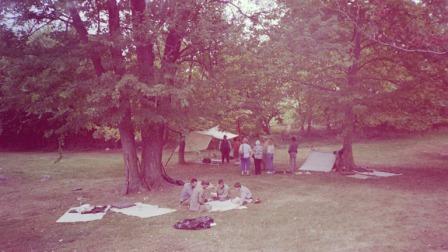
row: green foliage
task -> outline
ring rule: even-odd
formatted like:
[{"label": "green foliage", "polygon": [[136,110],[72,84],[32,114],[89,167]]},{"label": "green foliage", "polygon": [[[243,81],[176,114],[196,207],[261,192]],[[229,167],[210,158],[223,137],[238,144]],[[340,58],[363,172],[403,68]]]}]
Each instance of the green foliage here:
[{"label": "green foliage", "polygon": [[[31,117],[44,118],[51,124],[47,135],[75,132],[81,129],[115,129],[126,112],[120,102],[128,98],[132,112],[132,122],[138,132],[150,122],[164,122],[173,130],[182,132],[214,126],[218,123],[226,129],[234,130],[238,125],[244,133],[269,133],[270,122],[281,119],[285,113],[294,115],[298,127],[310,122],[341,128],[346,105],[352,106],[357,127],[372,127],[384,125],[407,130],[424,130],[435,124],[447,123],[447,76],[448,62],[445,54],[436,53],[446,51],[447,29],[447,10],[442,1],[380,1],[278,1],[278,8],[268,15],[252,17],[253,26],[245,27],[243,21],[226,17],[226,5],[217,1],[147,1],[146,15],[139,26],[133,25],[130,7],[127,1],[118,1],[121,16],[119,33],[112,36],[109,32],[107,1],[4,1],[0,8],[0,14],[3,24],[0,28],[0,76],[1,114],[17,111]],[[151,42],[154,62],[145,69],[153,74],[150,79],[141,78],[137,47],[141,45],[139,41]],[[87,33],[85,42],[73,23],[70,11],[74,8],[79,12]],[[105,72],[98,76],[91,60],[92,53],[99,56]],[[123,73],[116,71],[118,64],[112,55],[110,48],[118,48],[121,53]],[[178,51],[172,52],[167,38],[171,35],[181,37]],[[361,47],[358,63],[354,53],[355,29],[359,34]],[[357,67],[356,74],[351,75],[353,65]],[[349,84],[350,75],[354,79],[355,85]]]},{"label": "green foliage", "polygon": [[[284,62],[290,62],[285,67],[290,98],[298,101],[297,113],[299,126],[312,116],[313,123],[329,123],[341,126],[344,109],[349,104],[353,109],[357,127],[372,127],[384,125],[399,129],[410,130],[425,130],[436,124],[446,123],[446,109],[440,102],[447,93],[446,86],[447,82],[441,69],[446,69],[447,63],[446,59],[436,52],[445,50],[438,40],[447,35],[447,31],[440,29],[441,16],[433,17],[433,13],[438,12],[434,8],[437,3],[418,4],[406,1],[361,2],[332,1],[300,1],[282,1],[285,14],[281,19],[280,26],[272,31],[269,43],[285,53],[277,53]],[[354,53],[354,36],[356,30],[360,37],[360,54],[358,63]],[[355,75],[354,86],[350,82],[350,74]],[[356,66],[356,74],[352,74],[353,66]]]},{"label": "green foliage", "polygon": [[[225,4],[217,2],[183,1],[147,2],[145,21],[135,28],[130,13],[130,6],[123,1],[119,1],[118,8],[122,14],[120,22],[121,32],[114,37],[109,36],[108,23],[108,1],[24,1],[20,2],[6,1],[1,7],[0,12],[9,14],[16,28],[1,27],[2,37],[0,47],[2,58],[1,79],[2,111],[18,110],[40,117],[45,116],[58,122],[58,129],[49,128],[47,136],[54,133],[63,134],[68,131],[76,131],[82,128],[115,128],[127,111],[120,105],[121,99],[129,99],[132,113],[132,121],[137,132],[152,122],[165,122],[172,128],[187,131],[209,122],[215,118],[216,114],[211,104],[215,101],[214,82],[208,79],[216,69],[227,31],[234,26],[224,18]],[[142,80],[139,76],[136,47],[139,39],[154,42],[154,67],[147,66],[147,70],[153,73],[151,80]],[[111,47],[122,49],[124,74],[119,74],[114,70],[117,65],[110,52]],[[181,37],[179,51],[170,52],[166,45],[168,37],[174,31]],[[72,13],[74,9],[79,12],[88,37],[84,38],[74,23]],[[99,55],[104,72],[99,76],[95,75],[94,67],[91,60],[92,53]]]}]

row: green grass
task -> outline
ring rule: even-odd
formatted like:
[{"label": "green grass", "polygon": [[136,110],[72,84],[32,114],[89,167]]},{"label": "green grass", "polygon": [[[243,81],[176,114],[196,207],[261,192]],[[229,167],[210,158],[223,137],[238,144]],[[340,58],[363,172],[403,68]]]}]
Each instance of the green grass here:
[{"label": "green grass", "polygon": [[[364,181],[348,178],[334,173],[293,176],[280,175],[240,177],[237,166],[170,165],[168,172],[175,178],[187,179],[193,176],[215,182],[222,177],[230,184],[239,181],[248,186],[256,196],[262,199],[262,204],[250,205],[249,209],[207,214],[214,218],[217,225],[209,230],[195,231],[177,231],[171,226],[178,220],[201,215],[181,209],[174,213],[154,218],[142,219],[111,213],[107,214],[103,220],[86,223],[59,224],[54,221],[70,207],[85,202],[96,204],[140,201],[176,209],[180,187],[166,185],[158,191],[127,196],[120,196],[124,172],[122,166],[121,154],[117,152],[99,152],[67,153],[61,162],[54,164],[57,154],[51,153],[0,153],[0,174],[8,177],[7,182],[0,182],[0,251],[227,251],[448,251],[448,133],[440,133],[414,137],[356,143],[354,147],[355,158],[358,164],[388,171],[401,172],[402,176]],[[324,151],[338,149],[337,145],[305,143],[298,154],[301,163],[313,145]],[[284,148],[278,148],[275,158],[278,169],[286,168],[287,155]],[[40,181],[45,174],[52,177],[46,181]],[[77,187],[83,187],[82,191],[72,192]]]}]

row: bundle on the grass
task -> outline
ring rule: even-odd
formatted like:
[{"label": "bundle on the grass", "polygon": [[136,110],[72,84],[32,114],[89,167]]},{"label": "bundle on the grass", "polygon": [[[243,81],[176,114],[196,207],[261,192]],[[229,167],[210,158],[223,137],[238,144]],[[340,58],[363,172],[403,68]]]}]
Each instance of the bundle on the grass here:
[{"label": "bundle on the grass", "polygon": [[178,222],[174,225],[174,228],[179,229],[192,230],[209,229],[212,225],[213,227],[214,222],[213,218],[212,218],[208,216],[201,216],[196,218],[190,219],[185,219]]}]

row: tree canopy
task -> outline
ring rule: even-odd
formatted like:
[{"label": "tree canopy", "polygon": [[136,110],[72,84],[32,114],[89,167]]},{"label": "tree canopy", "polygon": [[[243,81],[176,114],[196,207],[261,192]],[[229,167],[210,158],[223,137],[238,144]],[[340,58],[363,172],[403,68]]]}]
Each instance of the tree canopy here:
[{"label": "tree canopy", "polygon": [[[271,8],[250,12],[244,9],[238,1],[227,0],[185,1],[106,0],[22,1],[4,0],[0,5],[0,68],[1,128],[12,128],[13,122],[32,129],[34,121],[45,121],[46,135],[56,135],[62,138],[69,133],[87,129],[92,130],[116,129],[120,137],[125,167],[125,194],[159,186],[163,179],[170,180],[164,172],[162,164],[163,147],[170,131],[185,135],[188,131],[218,124],[245,134],[269,133],[272,120],[281,121],[285,106],[294,111],[298,127],[310,127],[314,123],[324,124],[328,129],[341,127],[343,138],[343,162],[345,170],[355,167],[352,150],[353,133],[355,129],[383,126],[412,131],[430,129],[433,125],[447,124],[448,70],[448,7],[445,1],[417,1],[405,0],[369,1],[333,0],[273,1]],[[141,157],[137,154],[136,135],[140,138],[142,145]]]}]

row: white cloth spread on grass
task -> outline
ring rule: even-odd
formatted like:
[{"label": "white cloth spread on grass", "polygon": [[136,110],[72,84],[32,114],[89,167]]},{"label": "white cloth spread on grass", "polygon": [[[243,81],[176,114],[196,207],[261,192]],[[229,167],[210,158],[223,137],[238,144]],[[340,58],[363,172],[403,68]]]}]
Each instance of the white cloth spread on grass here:
[{"label": "white cloth spread on grass", "polygon": [[145,204],[138,202],[134,204],[136,205],[126,208],[119,209],[117,208],[112,208],[111,211],[124,214],[126,215],[138,217],[143,218],[147,218],[166,214],[171,213],[176,211],[175,209],[163,208],[158,207],[160,206],[154,205]]},{"label": "white cloth spread on grass", "polygon": [[234,209],[244,209],[248,208],[246,206],[242,206],[233,202],[229,199],[230,200],[222,201],[213,201],[207,202],[212,208],[211,207],[211,212],[219,212],[226,211]]},{"label": "white cloth spread on grass", "polygon": [[82,222],[86,222],[91,221],[98,220],[102,219],[107,212],[111,206],[107,206],[104,212],[87,214],[82,214],[82,212],[89,211],[96,207],[89,204],[85,204],[79,207],[73,207],[71,208],[55,222],[60,223],[65,223]]},{"label": "white cloth spread on grass", "polygon": [[347,177],[358,179],[367,179],[371,176],[364,175],[357,173],[352,175],[347,175]]},{"label": "white cloth spread on grass", "polygon": [[392,173],[379,171],[373,170],[371,171],[373,172],[357,172],[360,174],[369,176],[384,177],[388,177],[402,175],[400,174]]},{"label": "white cloth spread on grass", "polygon": [[220,159],[213,159],[212,157],[211,162],[211,164],[221,164],[222,162],[222,160]]},{"label": "white cloth spread on grass", "polygon": [[346,176],[349,177],[359,179],[365,179],[381,177],[389,177],[401,175],[401,174],[392,173],[373,170],[370,172],[356,172],[355,174]]}]

